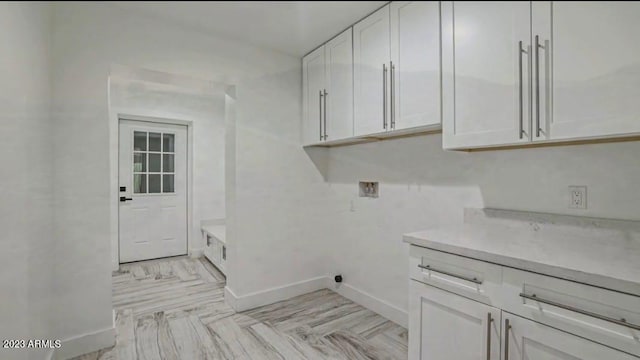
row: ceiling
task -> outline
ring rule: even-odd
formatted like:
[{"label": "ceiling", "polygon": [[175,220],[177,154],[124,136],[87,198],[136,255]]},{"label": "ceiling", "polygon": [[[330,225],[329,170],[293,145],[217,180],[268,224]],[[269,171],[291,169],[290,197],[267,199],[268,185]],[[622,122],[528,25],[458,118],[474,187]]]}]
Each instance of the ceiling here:
[{"label": "ceiling", "polygon": [[208,2],[184,1],[157,2],[153,1],[140,1],[132,2],[120,1],[113,4],[128,11],[133,11],[216,35],[279,51],[296,56],[302,56],[386,3],[385,1],[215,1]]}]

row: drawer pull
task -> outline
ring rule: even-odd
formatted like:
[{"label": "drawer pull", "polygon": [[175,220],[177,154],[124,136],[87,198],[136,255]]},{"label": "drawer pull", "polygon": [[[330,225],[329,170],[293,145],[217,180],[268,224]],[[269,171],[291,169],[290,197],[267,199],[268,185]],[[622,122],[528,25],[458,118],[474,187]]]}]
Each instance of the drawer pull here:
[{"label": "drawer pull", "polygon": [[430,265],[422,265],[418,264],[418,268],[424,269],[435,272],[451,276],[456,278],[475,283],[479,285],[483,283],[482,281],[477,279],[476,277],[472,278],[454,274],[449,272],[432,268]]},{"label": "drawer pull", "polygon": [[629,323],[624,318],[620,319],[617,319],[595,313],[590,311],[584,310],[567,305],[562,304],[551,300],[540,298],[534,294],[529,295],[520,292],[519,296],[523,298],[535,301],[578,313],[609,322],[626,327],[636,330],[640,330],[640,325]]}]

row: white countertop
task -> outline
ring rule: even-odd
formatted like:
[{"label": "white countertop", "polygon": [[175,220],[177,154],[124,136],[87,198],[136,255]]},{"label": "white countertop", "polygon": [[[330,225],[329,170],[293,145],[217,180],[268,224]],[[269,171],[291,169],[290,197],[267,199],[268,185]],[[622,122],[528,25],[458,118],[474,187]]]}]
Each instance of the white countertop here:
[{"label": "white countertop", "polygon": [[419,246],[464,256],[497,264],[597,286],[640,296],[640,232],[628,229],[590,228],[552,224],[541,224],[527,223],[510,226],[505,224],[485,223],[467,223],[456,227],[442,228],[417,232],[403,235],[404,242]]}]

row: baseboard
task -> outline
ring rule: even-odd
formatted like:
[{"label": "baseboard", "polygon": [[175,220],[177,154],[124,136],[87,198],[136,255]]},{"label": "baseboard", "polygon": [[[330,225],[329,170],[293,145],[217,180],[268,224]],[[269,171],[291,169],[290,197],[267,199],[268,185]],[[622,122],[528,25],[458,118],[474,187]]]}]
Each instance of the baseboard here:
[{"label": "baseboard", "polygon": [[372,311],[373,311],[403,327],[408,328],[408,313],[403,310],[349,284],[343,283],[337,286],[331,277],[325,276],[311,279],[241,296],[236,295],[234,291],[229,287],[225,287],[225,302],[237,312],[241,312],[258,307],[270,304],[321,289],[327,288]]},{"label": "baseboard", "polygon": [[408,314],[407,312],[372,295],[345,283],[338,285],[335,284],[331,278],[328,278],[330,281],[328,288],[334,291],[348,299],[371,310],[405,328],[408,328]]},{"label": "baseboard", "polygon": [[51,355],[50,359],[65,360],[113,346],[116,340],[116,334],[115,327],[111,327],[103,330],[74,337],[62,341],[61,347],[55,350]]},{"label": "baseboard", "polygon": [[323,276],[315,278],[265,290],[244,295],[238,297],[229,287],[225,287],[225,299],[228,305],[232,307],[236,312],[240,312],[262,306],[267,305],[318,290],[326,288],[327,282],[327,277]]},{"label": "baseboard", "polygon": [[198,249],[190,249],[189,252],[189,256],[192,258],[199,258],[203,256],[204,256],[204,249],[202,248]]}]

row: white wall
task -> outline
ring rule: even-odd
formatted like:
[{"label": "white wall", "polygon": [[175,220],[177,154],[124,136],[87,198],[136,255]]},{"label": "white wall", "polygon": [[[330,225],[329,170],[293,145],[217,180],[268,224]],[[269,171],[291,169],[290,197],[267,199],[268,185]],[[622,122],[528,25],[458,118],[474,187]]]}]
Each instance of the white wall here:
[{"label": "white wall", "polygon": [[[462,223],[463,207],[486,207],[621,219],[640,220],[640,192],[636,188],[640,182],[640,142],[572,146],[468,153],[442,151],[440,134],[330,149],[328,180],[335,197],[331,239],[334,250],[330,258],[330,271],[343,272],[344,282],[406,311],[408,298],[408,245],[402,243],[401,234],[442,225]],[[588,189],[588,210],[568,209],[568,185],[586,185]],[[358,198],[358,180],[380,181],[380,197],[376,199]],[[351,212],[351,201],[355,206]]]},{"label": "white wall", "polygon": [[[176,75],[133,69],[124,77],[112,68],[109,85],[110,119],[111,127],[117,127],[118,116],[123,114],[170,119],[190,122],[190,146],[192,150],[192,184],[190,185],[192,193],[191,236],[189,240],[189,253],[202,252],[204,244],[200,229],[202,220],[219,219],[225,218],[225,119],[224,87],[201,80],[186,78],[176,80]],[[112,237],[112,252],[114,264],[118,264],[118,246],[117,237]],[[112,188],[118,187],[116,174],[112,174]],[[159,77],[169,80],[160,82]],[[114,145],[111,152],[118,151]],[[112,216],[118,216],[116,211]]]},{"label": "white wall", "polygon": [[309,230],[319,206],[328,207],[329,203],[322,198],[329,188],[299,145],[301,108],[301,80],[300,59],[182,29],[163,22],[122,11],[107,4],[81,3],[58,3],[55,10],[53,51],[55,166],[57,170],[54,181],[56,209],[57,267],[55,274],[57,336],[63,339],[111,327],[111,286],[110,241],[115,234],[110,223],[109,150],[110,146],[107,98],[107,79],[112,63],[237,85],[235,136],[235,164],[227,166],[227,191],[234,193],[235,203],[226,207],[232,209],[237,227],[230,229],[235,265],[229,273],[228,284],[238,296],[325,274],[322,252],[326,241],[321,232]]},{"label": "white wall", "polygon": [[[0,151],[3,159],[0,171],[0,247],[0,339],[11,339],[48,338],[51,334],[49,330],[49,295],[53,260],[50,256],[53,243],[52,228],[51,189],[50,179],[52,175],[51,128],[49,115],[50,97],[49,67],[50,63],[49,42],[51,19],[49,6],[35,3],[12,3],[2,2],[0,7],[0,80]],[[22,359],[43,357],[42,351],[10,350],[0,349],[0,359]]]}]

